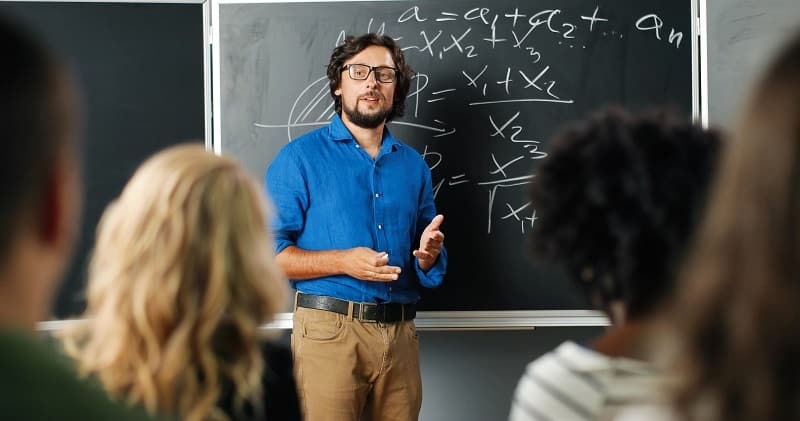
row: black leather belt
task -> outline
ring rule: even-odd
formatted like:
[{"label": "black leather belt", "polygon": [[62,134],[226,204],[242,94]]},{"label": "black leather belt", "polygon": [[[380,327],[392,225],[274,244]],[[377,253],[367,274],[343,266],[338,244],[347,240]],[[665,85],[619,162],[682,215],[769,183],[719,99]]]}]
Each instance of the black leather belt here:
[{"label": "black leather belt", "polygon": [[363,303],[352,302],[331,297],[298,293],[296,303],[298,307],[323,310],[332,312],[344,315],[348,315],[348,310],[351,302],[353,306],[353,317],[363,321],[371,321],[389,323],[407,320],[413,320],[416,315],[416,309],[415,304],[407,304],[391,303],[385,304]]}]

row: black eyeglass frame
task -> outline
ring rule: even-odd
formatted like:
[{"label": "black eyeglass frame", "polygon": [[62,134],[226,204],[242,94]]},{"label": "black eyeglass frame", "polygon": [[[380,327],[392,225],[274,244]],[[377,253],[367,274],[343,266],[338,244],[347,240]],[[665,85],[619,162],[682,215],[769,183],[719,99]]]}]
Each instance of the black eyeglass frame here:
[{"label": "black eyeglass frame", "polygon": [[[398,77],[399,71],[397,68],[388,66],[371,66],[364,64],[356,63],[353,63],[342,66],[342,72],[347,71],[351,79],[356,80],[364,80],[368,79],[371,73],[375,72],[376,76],[380,74],[375,71],[389,69],[394,71],[391,81],[382,81],[379,75],[376,79],[379,83],[388,84],[396,82]],[[369,69],[367,73],[364,78],[358,78],[353,75],[353,71],[351,70],[353,66],[362,66]]]}]

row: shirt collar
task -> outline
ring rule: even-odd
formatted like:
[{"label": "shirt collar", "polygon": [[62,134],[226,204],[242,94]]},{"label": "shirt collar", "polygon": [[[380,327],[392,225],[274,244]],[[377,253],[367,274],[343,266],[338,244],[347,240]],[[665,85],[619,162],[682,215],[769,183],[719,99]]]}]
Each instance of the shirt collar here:
[{"label": "shirt collar", "polygon": [[390,149],[391,151],[395,151],[399,149],[403,144],[392,135],[390,129],[389,131],[388,125],[384,125],[384,136],[382,144],[382,148]]},{"label": "shirt collar", "polygon": [[344,124],[341,118],[338,114],[334,114],[334,115],[330,122],[329,127],[329,134],[331,140],[339,141],[343,141],[354,140],[352,135]]},{"label": "shirt collar", "polygon": [[[329,126],[330,139],[336,141],[355,141],[352,135],[343,122],[341,118],[338,114],[334,114]],[[403,145],[391,133],[391,132],[385,124],[383,139],[381,147],[381,150],[387,150],[396,151]]]}]

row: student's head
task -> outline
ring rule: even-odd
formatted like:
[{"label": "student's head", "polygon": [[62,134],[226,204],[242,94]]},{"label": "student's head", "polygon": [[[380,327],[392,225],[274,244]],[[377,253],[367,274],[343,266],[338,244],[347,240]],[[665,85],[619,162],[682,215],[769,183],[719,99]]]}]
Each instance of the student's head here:
[{"label": "student's head", "polygon": [[404,114],[405,101],[413,74],[412,70],[405,60],[403,52],[390,36],[370,33],[358,37],[352,36],[346,37],[343,43],[334,49],[327,68],[330,92],[334,100],[335,110],[343,119],[361,127],[373,128]]},{"label": "student's head", "polygon": [[32,328],[36,321],[46,318],[53,293],[69,259],[78,232],[81,197],[79,169],[76,95],[64,69],[42,43],[24,29],[0,16],[0,51],[3,55],[3,63],[0,67],[0,135],[4,149],[0,155],[0,280],[0,323]]},{"label": "student's head", "polygon": [[175,415],[187,420],[201,420],[214,414],[222,383],[232,384],[238,396],[245,399],[258,395],[263,362],[259,348],[259,327],[281,309],[285,294],[285,283],[274,262],[264,196],[259,186],[237,162],[205,151],[199,144],[171,147],[155,155],[138,169],[121,194],[107,209],[101,219],[89,271],[87,322],[65,336],[66,350],[75,358],[82,373],[95,376],[112,394],[155,411]]},{"label": "student's head", "polygon": [[531,196],[538,220],[531,237],[532,250],[535,257],[561,265],[573,281],[585,290],[593,305],[610,313],[613,322],[620,322],[617,310],[622,309],[627,319],[648,317],[672,290],[675,267],[682,255],[705,197],[706,187],[712,174],[719,143],[717,136],[660,110],[631,116],[620,109],[610,108],[594,114],[586,120],[568,127],[556,135],[551,143],[550,154],[535,173]]},{"label": "student's head", "polygon": [[732,134],[732,141],[720,167],[720,173],[695,249],[684,270],[682,294],[672,318],[679,321],[676,334],[684,339],[683,357],[680,366],[688,381],[679,398],[682,408],[699,419],[720,420],[784,420],[800,418],[800,334],[800,182],[800,38],[798,34],[782,51],[757,84]]}]

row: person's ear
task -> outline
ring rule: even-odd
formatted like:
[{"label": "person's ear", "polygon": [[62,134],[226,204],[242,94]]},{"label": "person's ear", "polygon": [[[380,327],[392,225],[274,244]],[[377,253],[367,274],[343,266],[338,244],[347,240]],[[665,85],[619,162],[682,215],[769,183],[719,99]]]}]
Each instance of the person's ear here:
[{"label": "person's ear", "polygon": [[42,195],[39,222],[39,236],[42,243],[56,247],[71,247],[77,233],[81,198],[77,170],[63,158],[58,160],[46,177]]},{"label": "person's ear", "polygon": [[47,175],[42,193],[41,206],[39,212],[40,217],[37,225],[39,228],[39,238],[43,243],[50,244],[57,241],[59,234],[60,228],[63,223],[63,212],[61,209],[63,206],[63,197],[64,193],[57,176],[58,170],[54,167]]},{"label": "person's ear", "polygon": [[341,96],[342,90],[341,92],[341,88],[337,88],[334,92],[335,95],[337,96]]}]

